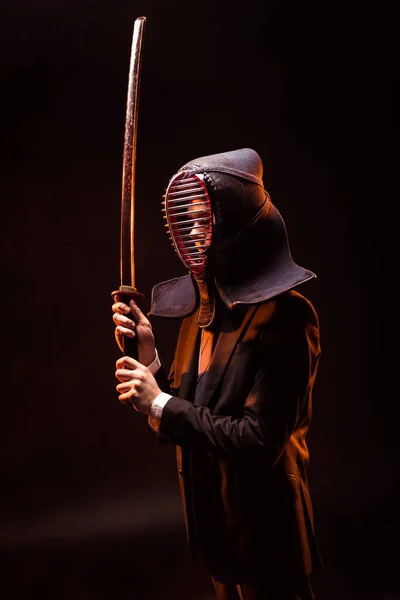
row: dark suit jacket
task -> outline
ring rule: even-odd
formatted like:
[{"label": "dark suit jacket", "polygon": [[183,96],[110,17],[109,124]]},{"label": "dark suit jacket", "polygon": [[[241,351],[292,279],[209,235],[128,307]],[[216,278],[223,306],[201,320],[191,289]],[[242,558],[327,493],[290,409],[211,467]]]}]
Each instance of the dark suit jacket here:
[{"label": "dark suit jacket", "polygon": [[240,583],[271,574],[298,577],[311,573],[314,564],[320,561],[314,534],[312,509],[306,473],[309,454],[305,440],[311,417],[311,397],[320,354],[319,327],[317,314],[310,302],[296,291],[290,291],[262,304],[226,310],[221,323],[212,361],[207,371],[197,385],[198,352],[200,332],[196,324],[196,313],[183,320],[169,379],[169,391],[174,395],[164,407],[158,437],[177,444],[178,469],[188,538],[193,552],[200,549],[212,575],[219,581]]}]

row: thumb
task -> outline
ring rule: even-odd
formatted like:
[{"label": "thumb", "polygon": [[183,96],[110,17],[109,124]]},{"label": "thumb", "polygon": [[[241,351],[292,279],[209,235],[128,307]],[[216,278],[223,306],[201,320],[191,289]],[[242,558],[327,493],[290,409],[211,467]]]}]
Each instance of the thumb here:
[{"label": "thumb", "polygon": [[147,323],[147,319],[143,313],[137,305],[134,300],[131,299],[129,304],[131,311],[131,313],[134,319],[137,324],[142,323]]}]

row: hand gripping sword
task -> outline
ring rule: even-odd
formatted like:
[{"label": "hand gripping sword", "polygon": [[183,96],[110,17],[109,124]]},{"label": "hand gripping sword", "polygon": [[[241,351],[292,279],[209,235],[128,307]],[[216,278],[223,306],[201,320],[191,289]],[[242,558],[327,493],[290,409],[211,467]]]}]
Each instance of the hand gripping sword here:
[{"label": "hand gripping sword", "polygon": [[[130,62],[126,112],[123,157],[122,190],[120,243],[120,288],[111,294],[113,298],[118,294],[120,301],[129,304],[130,299],[138,300],[144,297],[135,287],[134,224],[136,152],[137,138],[138,106],[142,59],[141,54],[143,37],[146,18],[140,17],[135,20],[134,25]],[[134,339],[124,338],[124,350],[126,354],[136,359],[138,355],[137,340],[136,335]]]}]

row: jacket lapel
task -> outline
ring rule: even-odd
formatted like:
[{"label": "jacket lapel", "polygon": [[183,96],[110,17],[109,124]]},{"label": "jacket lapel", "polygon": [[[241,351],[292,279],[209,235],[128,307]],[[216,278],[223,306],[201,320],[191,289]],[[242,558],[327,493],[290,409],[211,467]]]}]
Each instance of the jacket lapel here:
[{"label": "jacket lapel", "polygon": [[234,351],[237,344],[242,338],[257,309],[257,306],[249,309],[245,312],[241,309],[226,312],[222,321],[219,334],[212,357],[210,364],[207,370],[199,380],[196,388],[194,404],[197,406],[204,406],[210,404],[228,365],[231,356]]},{"label": "jacket lapel", "polygon": [[189,400],[193,399],[198,373],[198,363],[200,336],[201,332],[196,323],[197,312],[185,320],[182,326],[177,344],[175,356],[174,373],[173,387],[179,392],[179,396]]}]

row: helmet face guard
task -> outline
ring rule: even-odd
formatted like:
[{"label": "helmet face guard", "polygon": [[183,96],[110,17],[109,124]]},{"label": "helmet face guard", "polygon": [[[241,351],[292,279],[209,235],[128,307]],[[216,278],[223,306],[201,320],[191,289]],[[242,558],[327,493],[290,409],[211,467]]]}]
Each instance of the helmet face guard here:
[{"label": "helmet face guard", "polygon": [[202,174],[196,174],[184,170],[178,172],[170,181],[164,197],[164,217],[167,221],[168,232],[179,257],[187,269],[195,275],[200,275],[205,272],[207,260],[207,250],[211,244],[212,236],[212,215],[210,197]]}]

